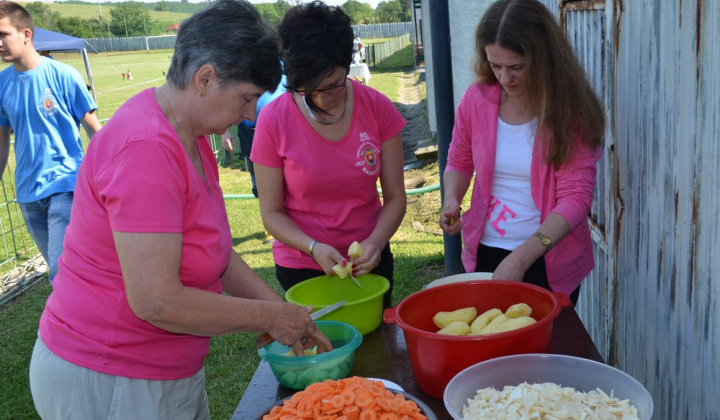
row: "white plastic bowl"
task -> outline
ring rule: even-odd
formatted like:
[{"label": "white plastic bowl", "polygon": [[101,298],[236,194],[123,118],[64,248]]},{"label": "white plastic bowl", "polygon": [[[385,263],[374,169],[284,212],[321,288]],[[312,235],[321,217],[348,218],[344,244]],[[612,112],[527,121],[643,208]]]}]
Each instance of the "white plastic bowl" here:
[{"label": "white plastic bowl", "polygon": [[450,381],[445,389],[443,398],[446,409],[455,420],[463,420],[463,407],[467,404],[467,400],[475,397],[477,390],[489,387],[494,387],[500,390],[505,386],[516,386],[524,382],[531,384],[549,382],[574,388],[578,391],[587,392],[599,388],[608,394],[612,391],[617,398],[629,400],[637,409],[640,420],[650,420],[653,412],[653,402],[649,393],[637,380],[625,373],[610,366],[590,360],[571,356],[548,354],[522,354],[502,357],[488,360],[469,367],[460,372]]},{"label": "white plastic bowl", "polygon": [[427,284],[424,288],[425,289],[442,285],[447,284],[466,281],[481,280],[488,280],[492,279],[493,273],[485,272],[474,272],[472,273],[465,273],[453,275],[437,279]]}]

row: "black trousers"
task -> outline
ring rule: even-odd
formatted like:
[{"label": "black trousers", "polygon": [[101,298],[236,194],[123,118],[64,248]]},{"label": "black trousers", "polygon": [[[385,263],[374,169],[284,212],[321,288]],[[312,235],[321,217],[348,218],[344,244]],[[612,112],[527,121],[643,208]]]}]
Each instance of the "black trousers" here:
[{"label": "black trousers", "polygon": [[[474,272],[494,272],[503,259],[509,255],[511,251],[499,248],[491,247],[479,244],[477,254],[477,264]],[[541,257],[533,263],[524,275],[523,282],[535,285],[551,290],[548,280],[544,257]],[[569,298],[574,307],[579,297],[580,285],[570,294]]]},{"label": "black trousers", "polygon": [[[289,290],[293,286],[305,280],[320,276],[325,275],[324,271],[313,269],[297,269],[284,267],[276,264],[276,275],[279,282],[285,291]],[[394,282],[393,271],[394,273],[394,263],[393,256],[389,243],[381,252],[381,260],[378,266],[370,272],[384,277],[390,282],[390,287],[383,297],[383,307],[386,308],[392,306],[392,294]]]}]

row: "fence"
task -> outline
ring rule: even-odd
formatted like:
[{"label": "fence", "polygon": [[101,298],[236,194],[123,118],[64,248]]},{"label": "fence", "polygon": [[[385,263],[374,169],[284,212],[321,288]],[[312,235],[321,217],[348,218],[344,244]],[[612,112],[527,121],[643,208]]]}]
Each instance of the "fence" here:
[{"label": "fence", "polygon": [[[4,290],[9,282],[11,273],[24,263],[37,261],[38,249],[27,231],[24,221],[15,198],[14,164],[15,166],[14,152],[12,151],[0,184],[4,196],[0,200],[0,275],[0,304],[12,296]],[[146,45],[141,49],[172,48],[168,43],[175,40],[174,36],[157,37],[111,38],[86,40],[94,43],[92,48],[98,51],[129,51],[131,47]],[[373,67],[383,62],[399,51],[411,41],[411,35],[408,31],[382,43],[367,45],[366,60],[369,67]],[[360,25],[362,29],[356,32],[360,37],[372,38],[371,32],[384,31],[382,37],[390,36],[396,31],[404,30],[409,24],[380,24],[376,25]],[[218,163],[226,163],[228,156],[223,149],[220,136],[212,135],[210,141]],[[87,147],[88,141],[85,131],[80,129],[83,138],[83,142]],[[120,50],[111,48],[125,48]]]},{"label": "fence", "polygon": [[[174,48],[175,42],[175,35],[165,35],[163,36],[145,36],[125,37],[103,38],[89,38],[85,39],[89,51],[98,53],[103,52],[134,51],[165,49],[170,49]],[[413,28],[411,22],[400,22],[398,23],[391,23],[360,25],[353,25],[353,29],[356,35],[362,38],[381,38],[396,37],[406,34],[412,33]]]},{"label": "fence", "polygon": [[391,39],[382,43],[376,44],[371,44],[366,47],[365,57],[368,67],[372,68],[388,59],[391,56],[398,52],[409,43],[411,42],[411,33],[406,33],[402,35]]}]

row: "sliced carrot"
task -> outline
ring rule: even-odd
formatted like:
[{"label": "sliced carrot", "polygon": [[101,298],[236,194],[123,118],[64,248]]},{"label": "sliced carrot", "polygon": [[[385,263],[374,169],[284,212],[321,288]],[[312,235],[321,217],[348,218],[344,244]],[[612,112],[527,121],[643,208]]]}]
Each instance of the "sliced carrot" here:
[{"label": "sliced carrot", "polygon": [[377,415],[375,411],[371,409],[364,409],[360,412],[359,419],[360,420],[375,420],[377,419]]},{"label": "sliced carrot", "polygon": [[390,406],[389,402],[386,398],[382,397],[380,397],[375,399],[376,404],[380,407],[383,412],[390,412],[392,411],[392,407]]},{"label": "sliced carrot", "polygon": [[345,406],[349,406],[353,404],[355,400],[356,396],[356,394],[352,391],[348,389],[346,389],[339,394],[342,398],[343,402]]},{"label": "sliced carrot", "polygon": [[359,377],[351,377],[339,380],[327,380],[323,382],[309,385],[306,389],[295,394],[281,405],[273,408],[270,413],[264,416],[262,420],[299,420],[303,419],[332,420],[427,420],[415,403],[398,394],[386,389],[382,382]]},{"label": "sliced carrot", "polygon": [[360,408],[356,405],[351,405],[346,407],[345,407],[342,412],[348,419],[357,419],[359,416],[360,412]]},{"label": "sliced carrot", "polygon": [[341,408],[345,407],[345,402],[342,393],[341,394],[337,394],[332,397],[330,401],[333,407],[337,408]]}]

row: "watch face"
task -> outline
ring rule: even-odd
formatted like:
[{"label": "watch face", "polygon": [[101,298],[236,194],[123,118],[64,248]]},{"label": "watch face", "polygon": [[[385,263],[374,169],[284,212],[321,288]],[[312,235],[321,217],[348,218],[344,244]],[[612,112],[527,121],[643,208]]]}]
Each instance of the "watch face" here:
[{"label": "watch face", "polygon": [[547,246],[548,244],[549,246],[550,242],[549,238],[545,237],[543,238],[542,239],[542,243]]}]

